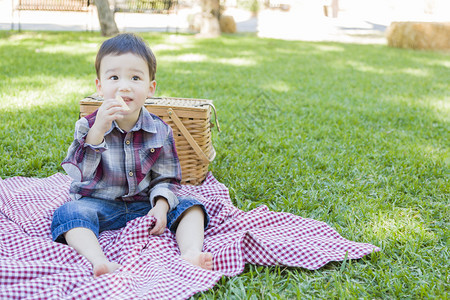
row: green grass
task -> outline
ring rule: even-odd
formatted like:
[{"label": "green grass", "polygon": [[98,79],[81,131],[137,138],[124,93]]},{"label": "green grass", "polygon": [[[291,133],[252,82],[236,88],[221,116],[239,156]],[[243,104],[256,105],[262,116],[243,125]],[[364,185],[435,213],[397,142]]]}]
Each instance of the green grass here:
[{"label": "green grass", "polygon": [[[243,274],[233,278],[224,278],[214,289],[195,295],[196,299],[273,299],[320,298],[407,299],[430,298],[449,299],[449,176],[450,54],[394,49],[383,46],[283,41],[245,36],[223,36],[217,39],[201,40],[188,35],[144,34],[158,57],[157,95],[214,99],[223,132],[214,134],[214,144],[218,154],[210,168],[216,177],[229,187],[233,202],[242,209],[249,210],[264,204],[277,211],[284,211],[327,222],[347,239],[375,244],[383,251],[356,261],[330,264],[316,271],[292,268],[247,266]],[[97,48],[103,39],[92,33],[20,33],[0,32],[0,177],[27,176],[45,177],[63,171],[59,165],[72,139],[74,122],[78,119],[78,100],[95,91],[93,64]]]}]

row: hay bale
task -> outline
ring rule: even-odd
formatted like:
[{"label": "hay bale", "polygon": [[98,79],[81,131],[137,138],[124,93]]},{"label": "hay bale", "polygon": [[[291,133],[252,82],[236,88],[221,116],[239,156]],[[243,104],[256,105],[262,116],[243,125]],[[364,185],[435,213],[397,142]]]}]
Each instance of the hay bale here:
[{"label": "hay bale", "polygon": [[387,36],[388,45],[392,47],[405,48],[439,50],[450,50],[450,22],[394,22],[390,25]]},{"label": "hay bale", "polygon": [[233,17],[228,15],[221,15],[219,20],[220,28],[221,32],[226,33],[235,33],[237,29],[236,28],[236,23]]}]

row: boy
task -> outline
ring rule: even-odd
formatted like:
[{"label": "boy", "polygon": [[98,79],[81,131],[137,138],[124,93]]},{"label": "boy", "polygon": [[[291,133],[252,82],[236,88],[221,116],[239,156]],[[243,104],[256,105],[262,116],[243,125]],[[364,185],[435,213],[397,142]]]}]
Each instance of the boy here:
[{"label": "boy", "polygon": [[[124,227],[128,221],[146,215],[156,217],[156,225],[148,232],[153,235],[161,235],[167,226],[175,234],[182,258],[191,263],[205,269],[212,270],[212,254],[202,252],[204,232],[208,222],[208,216],[203,205],[195,199],[178,199],[175,194],[181,179],[181,171],[175,147],[171,128],[157,117],[149,113],[144,107],[145,98],[153,96],[156,88],[156,59],[147,44],[140,38],[132,34],[121,34],[104,42],[98,52],[95,64],[97,74],[96,85],[98,93],[105,100],[96,112],[77,121],[75,128],[75,137],[62,164],[67,174],[73,178],[70,190],[71,201],[67,202],[55,211],[51,225],[52,236],[55,241],[66,243],[88,259],[93,266],[94,277],[113,272],[122,266],[107,259],[98,242],[98,236],[101,231],[118,229]],[[116,96],[122,97],[128,108],[122,106]]]}]

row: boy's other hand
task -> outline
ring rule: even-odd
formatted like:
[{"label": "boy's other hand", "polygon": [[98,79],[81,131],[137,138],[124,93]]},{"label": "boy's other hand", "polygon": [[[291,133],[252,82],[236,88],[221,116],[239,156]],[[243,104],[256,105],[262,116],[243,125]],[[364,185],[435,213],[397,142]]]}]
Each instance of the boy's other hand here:
[{"label": "boy's other hand", "polygon": [[167,225],[167,213],[169,209],[168,201],[164,198],[161,197],[156,200],[156,203],[154,207],[149,211],[147,215],[152,216],[156,218],[156,222],[155,226],[151,229],[150,228],[149,233],[152,235],[160,235],[164,232]]}]

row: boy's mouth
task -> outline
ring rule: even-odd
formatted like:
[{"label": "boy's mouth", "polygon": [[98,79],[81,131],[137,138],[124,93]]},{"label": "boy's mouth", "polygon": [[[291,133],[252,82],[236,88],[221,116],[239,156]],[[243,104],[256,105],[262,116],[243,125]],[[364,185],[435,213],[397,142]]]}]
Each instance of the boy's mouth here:
[{"label": "boy's mouth", "polygon": [[124,96],[122,96],[123,100],[127,103],[131,102],[132,100],[132,98]]}]

